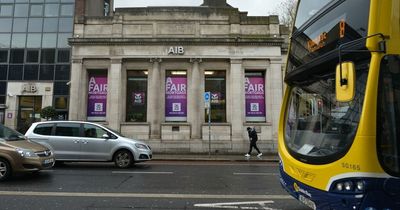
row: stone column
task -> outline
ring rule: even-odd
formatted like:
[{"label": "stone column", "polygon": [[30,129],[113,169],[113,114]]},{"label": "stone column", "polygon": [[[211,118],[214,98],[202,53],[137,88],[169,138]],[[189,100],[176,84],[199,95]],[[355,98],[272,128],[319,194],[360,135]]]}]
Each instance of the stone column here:
[{"label": "stone column", "polygon": [[281,105],[283,95],[282,84],[282,60],[280,59],[271,59],[270,64],[271,77],[269,80],[271,84],[271,112],[272,124],[273,136],[274,140],[277,140],[277,133],[279,121]]},{"label": "stone column", "polygon": [[111,63],[110,70],[108,74],[108,78],[107,99],[107,112],[106,117],[109,124],[108,125],[109,127],[118,131],[120,130],[120,124],[123,110],[122,109],[122,68],[121,70],[122,64],[122,59],[111,59]]},{"label": "stone column", "polygon": [[191,139],[201,139],[201,116],[204,112],[202,108],[204,103],[203,99],[203,95],[201,91],[201,77],[199,65],[203,60],[199,58],[191,58],[190,61],[193,65],[192,66],[191,76],[189,85],[188,100],[188,121],[191,125]]},{"label": "stone column", "polygon": [[162,90],[161,85],[162,84],[161,79],[161,74],[160,63],[163,61],[159,58],[151,58],[150,61],[153,65],[152,69],[149,73],[148,92],[148,98],[147,111],[148,121],[150,124],[150,139],[161,139],[161,121],[160,117],[161,107],[161,103],[163,103],[161,100],[160,94],[163,94],[161,90]]},{"label": "stone column", "polygon": [[242,68],[242,59],[231,59],[230,74],[230,103],[231,108],[230,111],[231,118],[232,134],[232,140],[243,140],[243,124],[245,117],[244,84],[244,71]]},{"label": "stone column", "polygon": [[82,67],[83,63],[82,59],[72,59],[71,72],[71,79],[69,83],[70,89],[69,111],[69,115],[68,119],[71,120],[84,120],[84,115],[86,114],[86,110],[84,106],[83,108],[85,98],[82,98],[81,96],[84,88],[82,86],[83,80],[86,79],[82,77],[83,73],[83,69]]}]

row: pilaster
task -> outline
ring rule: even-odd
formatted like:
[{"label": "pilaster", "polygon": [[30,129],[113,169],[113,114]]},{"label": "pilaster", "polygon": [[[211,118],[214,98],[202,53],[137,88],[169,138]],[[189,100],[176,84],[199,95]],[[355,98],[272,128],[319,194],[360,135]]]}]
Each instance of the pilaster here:
[{"label": "pilaster", "polygon": [[201,88],[201,81],[202,75],[199,67],[202,60],[201,58],[191,58],[190,61],[192,64],[191,78],[190,79],[188,99],[188,121],[191,125],[191,139],[201,139],[201,115],[205,112],[201,109],[204,103]]},{"label": "pilaster", "polygon": [[120,124],[122,116],[122,111],[121,113],[122,107],[122,70],[121,71],[122,63],[122,59],[116,59],[112,58],[111,61],[110,70],[108,76],[107,100],[107,115],[106,117],[108,122],[109,127],[118,131],[120,130]]},{"label": "pilaster", "polygon": [[230,110],[232,130],[232,140],[243,140],[243,123],[245,120],[245,112],[244,89],[244,71],[242,67],[242,59],[231,59],[230,74],[230,88],[231,92],[230,99],[231,108]]},{"label": "pilaster", "polygon": [[147,105],[148,120],[150,124],[150,139],[161,139],[161,118],[160,120],[161,104],[162,102],[158,94],[162,94],[161,81],[161,68],[160,64],[163,60],[160,58],[150,58],[150,61],[153,65],[151,71],[149,71],[148,95],[148,107]]}]

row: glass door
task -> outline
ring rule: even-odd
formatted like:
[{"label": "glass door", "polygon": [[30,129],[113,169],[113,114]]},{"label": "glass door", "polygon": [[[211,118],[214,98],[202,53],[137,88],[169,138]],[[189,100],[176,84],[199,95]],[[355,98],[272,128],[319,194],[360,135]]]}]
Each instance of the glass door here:
[{"label": "glass door", "polygon": [[41,120],[40,113],[42,105],[42,97],[40,96],[20,96],[19,99],[18,119],[17,124],[17,130],[22,133],[25,133],[33,122],[39,121]]}]

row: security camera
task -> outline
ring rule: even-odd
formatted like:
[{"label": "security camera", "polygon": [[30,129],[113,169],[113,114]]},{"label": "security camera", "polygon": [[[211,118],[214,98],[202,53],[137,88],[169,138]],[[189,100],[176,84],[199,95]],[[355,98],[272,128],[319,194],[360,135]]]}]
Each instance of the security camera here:
[{"label": "security camera", "polygon": [[8,93],[6,94],[10,97],[11,97],[15,96],[11,93]]},{"label": "security camera", "polygon": [[65,84],[68,86],[71,85],[71,81],[69,81]]}]

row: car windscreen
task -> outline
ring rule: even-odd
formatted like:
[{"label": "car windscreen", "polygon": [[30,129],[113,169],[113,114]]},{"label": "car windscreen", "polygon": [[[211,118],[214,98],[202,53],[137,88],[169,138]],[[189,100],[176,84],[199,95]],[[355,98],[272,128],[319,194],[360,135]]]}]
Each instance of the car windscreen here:
[{"label": "car windscreen", "polygon": [[2,125],[0,125],[0,138],[5,140],[6,141],[11,141],[26,140],[26,139],[23,134],[20,133],[14,130],[9,128]]}]

